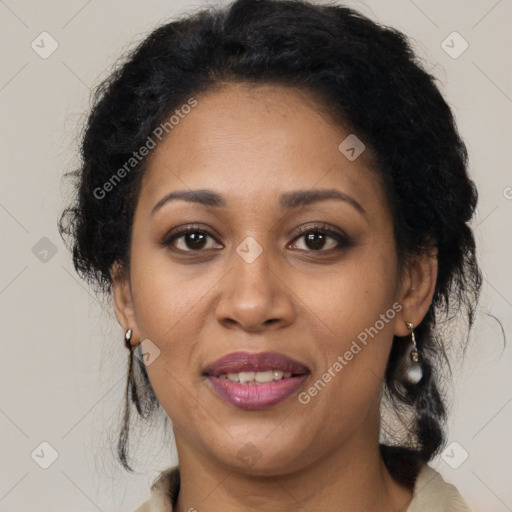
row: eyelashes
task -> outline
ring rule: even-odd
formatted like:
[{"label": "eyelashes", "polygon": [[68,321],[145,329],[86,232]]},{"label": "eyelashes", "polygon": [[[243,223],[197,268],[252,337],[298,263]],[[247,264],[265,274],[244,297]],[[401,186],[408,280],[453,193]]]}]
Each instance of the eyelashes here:
[{"label": "eyelashes", "polygon": [[[344,232],[340,231],[339,232],[332,229],[325,224],[321,224],[319,225],[307,226],[300,229],[297,235],[292,242],[303,239],[308,243],[312,243],[315,247],[320,241],[321,249],[303,249],[308,252],[315,252],[330,253],[334,251],[341,250],[353,245],[352,240]],[[329,239],[332,241],[336,242],[335,248],[325,250],[322,245]],[[320,236],[319,240],[314,237],[317,237]]]},{"label": "eyelashes", "polygon": [[[301,240],[303,248],[296,249],[299,251],[311,253],[331,254],[348,248],[354,245],[352,240],[345,232],[332,229],[329,225],[322,223],[302,227],[295,235],[291,242],[287,244],[287,248],[294,248]],[[203,252],[221,249],[223,246],[217,241],[215,236],[209,231],[199,226],[188,226],[177,231],[172,231],[163,238],[159,245],[163,247],[168,247],[175,252],[183,254],[190,253],[196,254]],[[181,248],[176,246],[181,244]]]},{"label": "eyelashes", "polygon": [[185,252],[200,252],[205,249],[203,247],[205,241],[209,238],[216,241],[215,236],[206,230],[196,227],[191,226],[180,230],[171,235],[167,235],[161,243],[161,245],[165,247],[173,245],[175,241],[188,237],[188,242],[197,247],[188,250],[184,249],[177,249],[178,251]]}]

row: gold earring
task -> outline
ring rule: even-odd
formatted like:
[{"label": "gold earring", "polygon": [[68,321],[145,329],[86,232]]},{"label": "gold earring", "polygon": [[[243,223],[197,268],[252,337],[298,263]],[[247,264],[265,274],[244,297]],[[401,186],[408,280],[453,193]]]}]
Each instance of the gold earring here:
[{"label": "gold earring", "polygon": [[407,329],[408,328],[411,332],[411,340],[413,344],[413,348],[410,353],[411,361],[415,363],[419,362],[419,354],[417,348],[414,331],[413,328],[413,324],[410,322],[406,322]]}]

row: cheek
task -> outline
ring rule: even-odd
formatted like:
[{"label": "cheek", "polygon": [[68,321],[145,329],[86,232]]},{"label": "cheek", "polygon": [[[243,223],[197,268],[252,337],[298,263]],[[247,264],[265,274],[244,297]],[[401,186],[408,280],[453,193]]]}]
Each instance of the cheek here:
[{"label": "cheek", "polygon": [[[395,301],[395,294],[397,274],[394,253],[388,246],[385,251],[372,251],[365,247],[328,276],[312,283],[302,281],[301,290],[309,311],[309,324],[315,326],[316,353],[322,354],[314,376],[332,382],[325,396],[328,402],[333,399],[346,404],[350,403],[352,408],[363,407],[380,389],[386,366],[393,337],[396,308],[401,308]],[[331,369],[331,377],[325,373]]]},{"label": "cheek", "polygon": [[201,338],[201,333],[205,319],[204,305],[215,283],[214,277],[196,270],[194,276],[191,271],[191,267],[184,269],[171,264],[169,258],[162,257],[161,251],[148,251],[140,250],[132,256],[131,275],[137,325],[142,339],[148,339],[157,346],[159,354],[152,364],[147,367],[147,372],[154,390],[161,404],[167,410],[176,410],[174,402],[183,392],[182,388],[190,378],[191,361],[194,356],[194,352]]},{"label": "cheek", "polygon": [[193,328],[200,325],[196,316],[201,307],[201,299],[206,296],[215,283],[215,277],[192,265],[180,265],[172,262],[165,249],[151,247],[147,241],[138,245],[134,242],[135,249],[132,253],[131,270],[132,287],[138,326],[141,331],[141,336],[149,338],[158,344],[165,344],[176,338],[174,334],[184,328]]},{"label": "cheek", "polygon": [[[351,256],[341,265],[311,282],[307,279],[297,280],[296,286],[301,291],[297,293],[321,322],[319,323],[335,337],[343,340],[354,339],[364,330],[374,325],[379,319],[381,314],[385,314],[393,305],[395,298],[397,274],[395,254],[386,247],[386,251],[373,251],[367,246],[353,252]],[[379,330],[390,331],[390,322],[386,322],[383,328],[379,322]],[[389,316],[395,316],[392,309]]]},{"label": "cheek", "polygon": [[192,424],[195,417],[202,417],[198,402],[192,395],[191,373],[192,363],[201,335],[202,323],[199,319],[201,312],[201,296],[207,293],[208,288],[204,289],[204,278],[196,287],[192,281],[186,286],[175,277],[177,273],[162,272],[154,265],[152,272],[134,284],[134,292],[138,324],[142,339],[149,338],[158,349],[158,357],[146,369],[150,382],[159,402],[173,422],[178,426]]}]

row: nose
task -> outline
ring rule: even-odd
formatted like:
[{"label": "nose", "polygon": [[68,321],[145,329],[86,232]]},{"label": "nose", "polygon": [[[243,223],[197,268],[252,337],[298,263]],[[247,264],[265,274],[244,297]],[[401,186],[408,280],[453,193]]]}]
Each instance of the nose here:
[{"label": "nose", "polygon": [[249,332],[256,333],[271,329],[278,329],[293,323],[296,314],[292,298],[292,292],[286,284],[284,276],[280,276],[275,264],[272,269],[270,251],[264,250],[256,260],[249,263],[242,258],[238,253],[234,252],[232,260],[234,266],[223,281],[224,287],[221,292],[221,296],[217,303],[215,312],[217,321],[227,328],[237,328]]}]

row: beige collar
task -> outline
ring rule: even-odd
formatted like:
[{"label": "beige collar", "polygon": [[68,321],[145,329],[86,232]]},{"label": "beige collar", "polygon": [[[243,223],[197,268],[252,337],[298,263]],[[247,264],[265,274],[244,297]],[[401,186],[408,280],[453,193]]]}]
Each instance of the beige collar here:
[{"label": "beige collar", "polygon": [[[425,464],[421,469],[416,480],[413,492],[413,499],[405,512],[429,512],[434,510],[438,512],[471,512],[471,510],[463,500],[456,488],[444,480],[440,473]],[[140,506],[135,512],[172,512],[173,506],[177,500],[180,484],[179,466],[175,466],[163,471],[151,487],[151,498]]]}]

